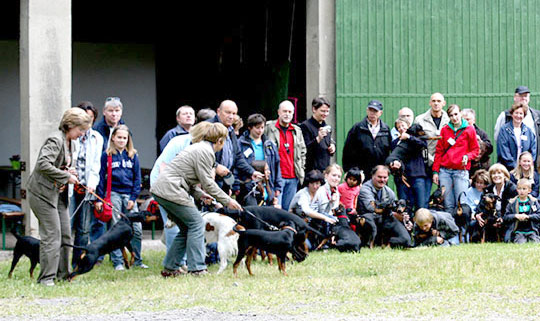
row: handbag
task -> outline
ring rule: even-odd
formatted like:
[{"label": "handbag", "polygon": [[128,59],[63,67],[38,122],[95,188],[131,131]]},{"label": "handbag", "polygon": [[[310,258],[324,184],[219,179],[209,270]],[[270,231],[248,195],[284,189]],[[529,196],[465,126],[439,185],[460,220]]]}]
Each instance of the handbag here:
[{"label": "handbag", "polygon": [[101,211],[98,211],[94,206],[94,214],[97,219],[105,223],[109,222],[112,218],[111,196],[112,180],[112,157],[113,156],[109,155],[107,161],[107,181],[106,194]]}]

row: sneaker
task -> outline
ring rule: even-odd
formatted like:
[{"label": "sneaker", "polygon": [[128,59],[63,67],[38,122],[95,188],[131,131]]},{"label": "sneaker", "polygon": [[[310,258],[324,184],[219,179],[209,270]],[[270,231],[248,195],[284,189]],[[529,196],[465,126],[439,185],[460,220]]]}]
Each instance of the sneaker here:
[{"label": "sneaker", "polygon": [[175,278],[173,277],[181,276],[186,274],[188,273],[181,269],[177,270],[175,270],[163,269],[161,272],[162,277],[166,278],[171,277]]},{"label": "sneaker", "polygon": [[142,263],[139,265],[134,265],[137,267],[143,269],[147,269],[150,267],[146,265],[147,264]]},{"label": "sneaker", "polygon": [[53,280],[54,279],[46,279],[48,280],[44,280],[39,283],[44,286],[49,287],[55,286],[55,284]]},{"label": "sneaker", "polygon": [[113,268],[117,271],[124,271],[125,269],[123,265],[118,265]]},{"label": "sneaker", "polygon": [[204,270],[193,271],[189,271],[188,273],[193,276],[199,277],[201,276],[205,276],[210,274],[207,269],[202,269]]}]

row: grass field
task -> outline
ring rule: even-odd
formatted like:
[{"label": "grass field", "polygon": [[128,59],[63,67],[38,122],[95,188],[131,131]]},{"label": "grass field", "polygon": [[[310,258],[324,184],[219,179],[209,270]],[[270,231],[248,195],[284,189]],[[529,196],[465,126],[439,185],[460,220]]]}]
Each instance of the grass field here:
[{"label": "grass field", "polygon": [[[408,250],[374,249],[355,254],[344,254],[334,251],[312,253],[304,263],[287,264],[288,277],[281,276],[275,264],[271,267],[259,261],[254,264],[255,276],[250,277],[243,266],[237,278],[233,277],[231,264],[222,275],[213,274],[199,278],[189,276],[164,280],[159,273],[164,252],[144,252],[145,261],[152,267],[148,270],[135,269],[116,273],[110,264],[105,264],[69,283],[60,283],[54,288],[41,287],[28,277],[29,262],[26,258],[19,263],[12,279],[7,279],[10,261],[0,262],[0,317],[16,316],[97,314],[105,311],[112,314],[127,311],[158,311],[202,307],[224,312],[273,313],[298,315],[306,313],[326,314],[338,317],[369,316],[376,318],[448,319],[540,319],[540,245],[487,244],[483,245],[465,245],[449,248],[423,248]],[[217,266],[210,266],[210,272],[217,272]]]}]

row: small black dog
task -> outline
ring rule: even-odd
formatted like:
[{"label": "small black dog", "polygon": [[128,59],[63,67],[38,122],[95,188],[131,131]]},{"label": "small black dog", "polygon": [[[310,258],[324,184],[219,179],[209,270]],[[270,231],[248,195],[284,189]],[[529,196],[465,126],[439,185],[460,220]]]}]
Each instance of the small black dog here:
[{"label": "small black dog", "polygon": [[410,205],[405,199],[399,199],[401,200],[396,200],[389,204],[387,204],[383,210],[382,217],[383,222],[382,225],[382,246],[389,246],[393,248],[407,248],[412,247],[412,241],[410,233],[412,229],[412,222],[410,221],[409,214],[411,210]]},{"label": "small black dog", "polygon": [[[92,270],[99,257],[118,249],[122,249],[125,264],[127,268],[134,263],[134,253],[130,243],[133,236],[133,222],[148,222],[157,218],[149,212],[144,211],[135,213],[121,214],[119,220],[106,233],[90,244],[86,246],[75,246],[68,244],[63,244],[63,246],[70,246],[82,250],[82,255],[78,258],[74,258],[75,264],[73,272],[69,275],[68,280],[72,280],[78,275],[84,274]],[[131,259],[129,262],[125,248],[127,248],[131,254]]]},{"label": "small black dog", "polygon": [[452,215],[455,221],[455,222],[459,229],[459,242],[463,244],[466,240],[467,233],[469,233],[470,221],[471,223],[472,210],[470,206],[466,204],[461,204],[461,196],[466,192],[462,192],[458,197],[457,203],[457,207],[453,210]]},{"label": "small black dog", "polygon": [[12,263],[11,268],[8,274],[8,278],[11,278],[16,265],[22,256],[25,255],[29,258],[31,263],[30,270],[30,277],[33,278],[33,273],[36,266],[40,260],[39,258],[40,242],[39,240],[33,237],[29,236],[20,236],[17,232],[15,226],[12,230],[12,234],[16,237],[17,241],[13,253],[13,259]]},{"label": "small black dog", "polygon": [[358,235],[351,229],[350,225],[350,221],[343,206],[340,205],[336,211],[335,215],[339,221],[332,227],[332,232],[334,239],[335,247],[341,252],[360,252],[360,247],[361,241]]},{"label": "small black dog", "polygon": [[444,203],[444,199],[446,188],[447,187],[439,185],[438,187],[429,198],[428,207],[430,209],[440,211],[445,211]]},{"label": "small black dog", "polygon": [[245,229],[242,225],[237,225],[232,229],[239,234],[238,247],[238,255],[233,265],[233,272],[236,277],[237,269],[244,256],[247,256],[246,261],[246,267],[250,275],[253,275],[251,268],[251,262],[255,251],[259,249],[276,255],[278,263],[278,269],[286,276],[285,263],[287,253],[291,252],[296,261],[299,259],[295,257],[299,254],[294,246],[294,237],[297,232],[293,224],[289,225],[282,224],[279,231],[268,231],[257,229]]},{"label": "small black dog", "polygon": [[[496,211],[496,204],[500,197],[493,193],[484,193],[476,209],[475,217],[477,218],[476,227],[471,236],[472,241],[484,243],[485,241],[492,242],[496,241],[500,242],[501,239],[503,219],[500,211]],[[484,222],[482,227],[478,221],[480,217]]]}]

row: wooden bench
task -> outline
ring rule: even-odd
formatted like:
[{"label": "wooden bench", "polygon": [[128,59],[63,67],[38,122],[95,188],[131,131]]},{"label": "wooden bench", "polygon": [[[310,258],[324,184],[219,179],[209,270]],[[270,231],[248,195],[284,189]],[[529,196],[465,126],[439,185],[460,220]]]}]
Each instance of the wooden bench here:
[{"label": "wooden bench", "polygon": [[[24,212],[21,212],[17,211],[15,212],[0,212],[0,214],[2,217],[2,250],[6,250],[6,246],[7,220],[12,219],[23,219],[25,215]],[[21,200],[4,197],[0,196],[0,201],[13,204],[16,205],[21,206]]]}]

